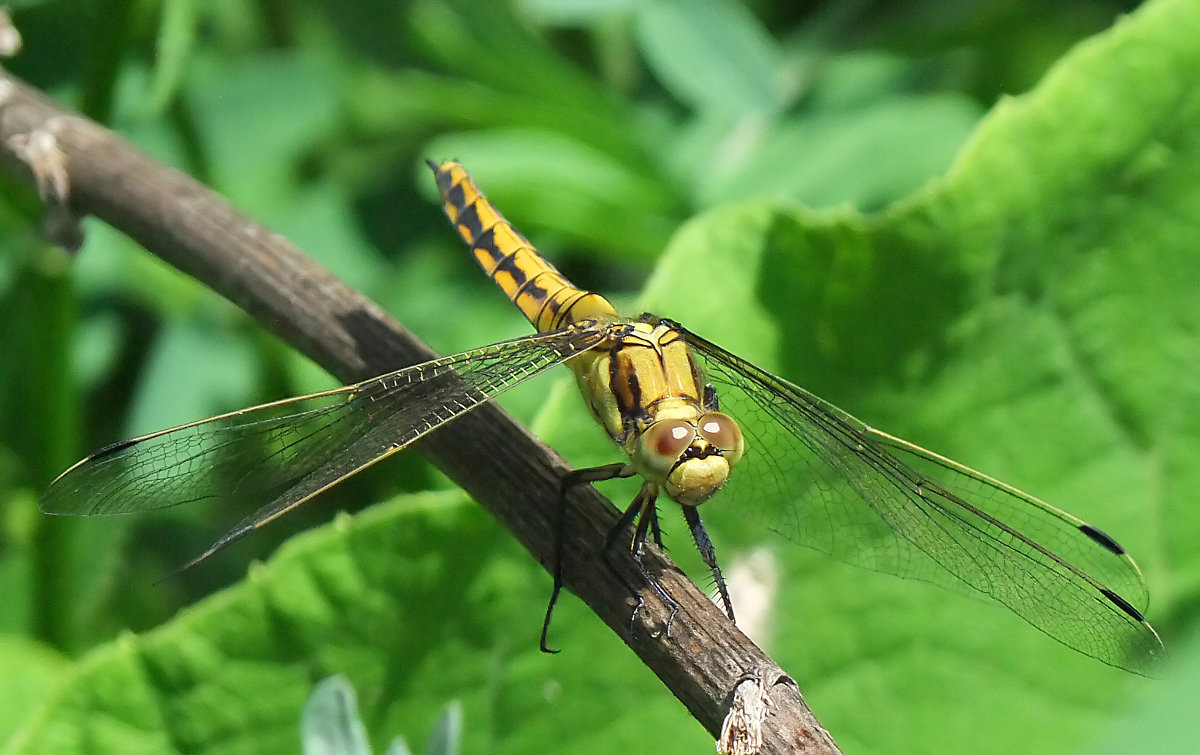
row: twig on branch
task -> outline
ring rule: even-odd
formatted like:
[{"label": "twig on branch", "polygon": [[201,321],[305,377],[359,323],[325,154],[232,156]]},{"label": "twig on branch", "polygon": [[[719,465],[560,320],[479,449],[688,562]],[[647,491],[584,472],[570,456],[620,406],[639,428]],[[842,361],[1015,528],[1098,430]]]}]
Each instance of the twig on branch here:
[{"label": "twig on branch", "polygon": [[[98,124],[64,110],[6,72],[0,70],[0,162],[9,175],[33,187],[53,185],[48,201],[65,205],[52,210],[72,216],[94,215],[133,238],[153,253],[227,297],[268,328],[343,381],[352,382],[434,358],[435,354],[367,299],[325,271],[278,234],[236,211],[229,203],[182,172],[163,166]],[[796,687],[775,663],[726,620],[720,611],[658,551],[647,554],[647,564],[680,604],[669,638],[662,636],[668,610],[646,589],[646,604],[631,624],[632,603],[624,583],[639,584],[631,559],[613,558],[613,569],[597,556],[605,535],[618,518],[614,507],[586,485],[571,492],[566,515],[570,524],[564,544],[565,584],[629,645],[715,738],[720,732],[736,686],[751,672],[787,683],[771,683],[769,713],[761,723],[762,753],[839,751],[813,716]],[[553,559],[559,481],[569,468],[559,457],[494,405],[485,405],[431,435],[421,445],[428,457],[504,525],[544,567]],[[65,158],[65,175],[47,175],[17,148],[46,141]]]}]

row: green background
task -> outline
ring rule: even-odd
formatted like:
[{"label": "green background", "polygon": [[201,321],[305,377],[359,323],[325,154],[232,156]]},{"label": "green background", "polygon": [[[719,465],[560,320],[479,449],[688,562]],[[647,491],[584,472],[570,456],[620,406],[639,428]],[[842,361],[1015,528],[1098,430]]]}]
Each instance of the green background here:
[{"label": "green background", "polygon": [[[805,386],[867,421],[1029,490],[1111,532],[1139,559],[1153,595],[1149,615],[1173,655],[1169,678],[1151,681],[1113,670],[1061,647],[997,606],[835,563],[757,530],[714,502],[707,516],[747,628],[797,680],[816,713],[847,752],[1190,752],[1200,688],[1200,465],[1200,6],[1188,0],[1155,0],[1135,9],[1107,2],[735,3],[730,0],[245,2],[16,2],[25,47],[9,70],[212,186],[376,300],[440,351],[453,352],[524,333],[528,327],[477,270],[442,217],[423,158],[460,159],[503,212],[577,283],[606,293],[631,313],[650,308]],[[414,453],[384,464],[176,579],[158,580],[240,519],[245,511],[182,510],[122,519],[58,520],[37,513],[36,494],[68,464],[108,441],[332,384],[329,378],[225,302],[94,220],[76,259],[39,241],[37,198],[3,178],[0,229],[0,720],[3,752],[281,752],[298,750],[300,709],[316,681],[338,672],[350,678],[376,749],[401,732],[421,750],[446,703],[463,701],[464,752],[707,752],[712,740],[630,652],[572,597],[562,602],[552,631],[558,657],[535,649],[549,578],[500,528]],[[577,465],[617,459],[578,406],[565,371],[503,402]],[[671,551],[707,587],[680,522],[663,507]],[[623,506],[627,491],[604,487]]]}]

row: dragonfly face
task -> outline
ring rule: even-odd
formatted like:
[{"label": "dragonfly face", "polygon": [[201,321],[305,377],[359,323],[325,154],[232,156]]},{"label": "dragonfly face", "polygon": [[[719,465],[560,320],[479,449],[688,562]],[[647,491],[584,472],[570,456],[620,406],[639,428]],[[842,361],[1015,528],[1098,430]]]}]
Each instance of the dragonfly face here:
[{"label": "dragonfly face", "polygon": [[661,492],[678,502],[732,619],[732,606],[696,506],[713,496],[789,539],[859,566],[987,595],[1061,643],[1116,667],[1147,674],[1165,651],[1143,614],[1149,597],[1141,571],[1117,541],[1083,521],[1000,481],[867,425],[841,409],[672,322],[650,315],[623,319],[603,296],[574,287],[492,208],[458,163],[432,164],[447,214],[483,269],[540,332],[410,367],[342,388],[225,414],[108,446],[66,470],[44,493],[40,504],[46,513],[79,515],[131,513],[210,499],[261,506],[191,564],[522,382],[563,363],[572,370],[591,412],[629,461],[573,474],[573,483],[640,475],[645,482],[620,524],[636,523],[631,549],[646,581],[668,603],[673,601],[640,564],[641,544],[648,535],[660,541],[655,503]]},{"label": "dragonfly face", "polygon": [[725,485],[734,466],[741,457],[744,450],[744,441],[739,427],[733,419],[719,412],[707,412],[697,417],[659,417],[642,432],[631,455],[635,470],[644,478],[660,484],[669,498],[683,505],[696,506],[707,500]]}]

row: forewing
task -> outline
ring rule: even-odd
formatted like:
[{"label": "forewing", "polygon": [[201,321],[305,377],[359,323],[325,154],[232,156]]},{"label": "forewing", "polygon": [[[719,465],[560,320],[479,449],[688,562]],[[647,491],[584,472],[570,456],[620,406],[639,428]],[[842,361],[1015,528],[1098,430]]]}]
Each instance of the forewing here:
[{"label": "forewing", "polygon": [[410,367],[340,389],[272,403],[216,417],[109,446],[75,465],[54,481],[40,499],[46,513],[80,515],[131,513],[203,500],[223,500],[260,508],[242,524],[248,529],[272,519],[346,477],[398,451],[429,432],[500,394],[505,390],[596,345],[605,337],[600,331],[573,327],[517,339]]},{"label": "forewing", "polygon": [[717,500],[721,506],[735,506],[786,537],[856,565],[961,589],[964,585],[1002,603],[1037,628],[1069,646],[1112,665],[1145,674],[1162,651],[1160,640],[1138,610],[1146,605],[1146,586],[1135,564],[1114,541],[1074,517],[966,467],[871,428],[840,409],[698,337],[686,334],[709,379],[717,388],[721,409],[739,421],[746,437],[746,454]]}]

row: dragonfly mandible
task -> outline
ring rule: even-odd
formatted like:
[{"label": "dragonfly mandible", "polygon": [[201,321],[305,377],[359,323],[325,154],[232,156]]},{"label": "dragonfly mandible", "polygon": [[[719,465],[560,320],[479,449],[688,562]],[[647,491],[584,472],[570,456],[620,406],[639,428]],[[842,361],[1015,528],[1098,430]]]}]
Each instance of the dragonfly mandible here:
[{"label": "dragonfly mandible", "polygon": [[[646,537],[661,542],[656,505],[661,494],[677,502],[716,584],[724,610],[733,620],[733,607],[697,506],[716,496],[785,537],[852,564],[987,595],[1060,643],[1115,667],[1147,675],[1165,650],[1144,615],[1149,593],[1137,564],[1113,538],[1081,520],[998,480],[865,424],[837,407],[694,334],[676,322],[652,315],[622,317],[605,297],[573,286],[487,201],[458,162],[431,163],[447,215],[483,269],[539,332],[395,371],[360,383],[233,412],[110,445],[81,460],[57,478],[42,496],[41,509],[50,514],[93,515],[133,513],[215,498],[261,507],[186,565],[194,564],[357,472],[407,447],[419,438],[526,380],[563,363],[572,370],[591,413],[625,455],[625,461],[571,473],[570,484],[640,475],[643,485],[607,542],[633,524],[630,550],[644,579],[669,605],[674,601],[640,563]],[[561,562],[555,570],[554,596],[561,587]]]}]

